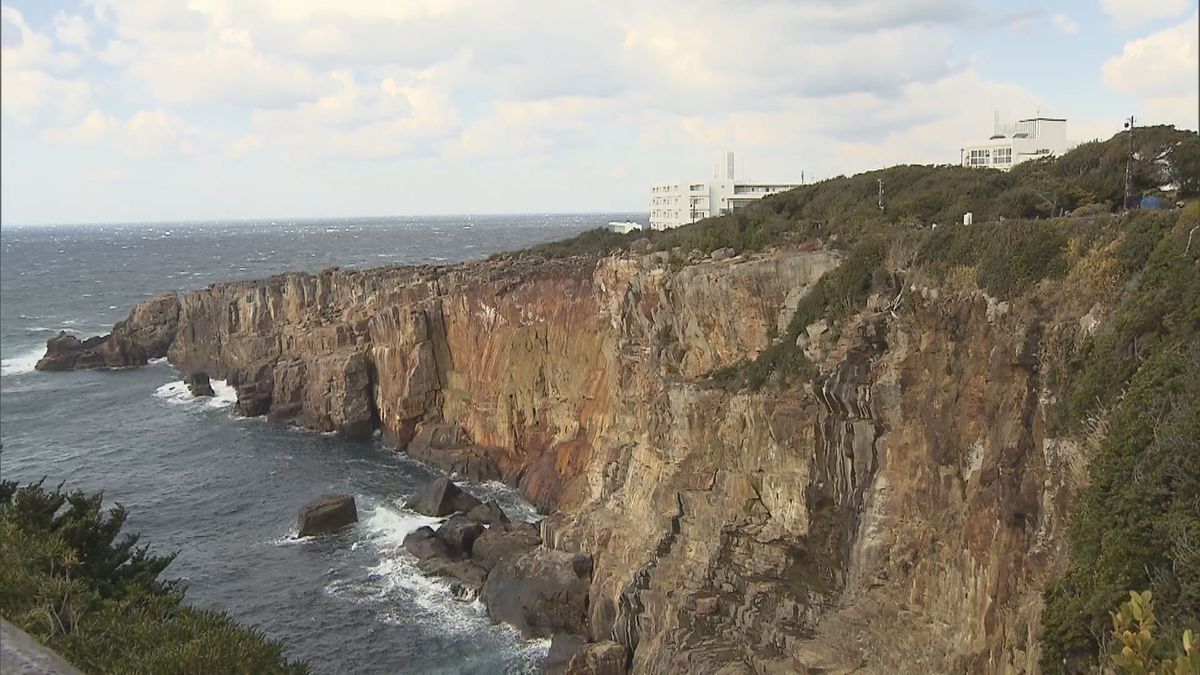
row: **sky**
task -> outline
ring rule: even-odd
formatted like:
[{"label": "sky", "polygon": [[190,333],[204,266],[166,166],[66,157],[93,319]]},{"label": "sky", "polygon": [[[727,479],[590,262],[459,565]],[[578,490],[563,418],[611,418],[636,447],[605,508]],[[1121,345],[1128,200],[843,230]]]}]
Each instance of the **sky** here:
[{"label": "sky", "polygon": [[1036,115],[1066,117],[1072,141],[1108,138],[1130,114],[1140,123],[1199,128],[1197,0],[980,1],[964,0],[602,0],[430,0],[422,3],[397,0],[4,0],[0,20],[0,222],[7,224],[71,223],[488,213],[646,211],[652,182],[709,178],[717,151],[736,151],[740,178],[789,182],[814,180],[902,163],[954,163],[962,146],[990,136],[994,112],[1005,122]]}]

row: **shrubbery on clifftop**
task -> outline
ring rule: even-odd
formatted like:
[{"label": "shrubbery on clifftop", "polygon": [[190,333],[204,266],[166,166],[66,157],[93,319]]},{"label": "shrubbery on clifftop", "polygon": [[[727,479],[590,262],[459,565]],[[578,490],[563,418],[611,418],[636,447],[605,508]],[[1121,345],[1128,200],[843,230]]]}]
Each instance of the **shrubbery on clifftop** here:
[{"label": "shrubbery on clifftop", "polygon": [[306,673],[307,665],[285,660],[280,643],[266,639],[260,631],[240,625],[222,613],[195,609],[183,604],[183,590],[178,582],[158,580],[174,556],[151,556],[134,535],[119,535],[127,515],[119,505],[102,512],[102,496],[44,488],[41,483],[18,488],[14,482],[0,482],[0,610],[4,617],[84,671],[99,673]]}]

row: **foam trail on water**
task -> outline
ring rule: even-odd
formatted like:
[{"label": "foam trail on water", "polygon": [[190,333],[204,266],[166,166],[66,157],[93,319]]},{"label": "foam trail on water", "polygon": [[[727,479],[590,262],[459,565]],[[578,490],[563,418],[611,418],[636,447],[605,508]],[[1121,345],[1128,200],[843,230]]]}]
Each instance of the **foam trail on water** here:
[{"label": "foam trail on water", "polygon": [[11,357],[0,359],[0,375],[16,375],[34,372],[36,363],[45,354],[45,347],[38,347]]}]

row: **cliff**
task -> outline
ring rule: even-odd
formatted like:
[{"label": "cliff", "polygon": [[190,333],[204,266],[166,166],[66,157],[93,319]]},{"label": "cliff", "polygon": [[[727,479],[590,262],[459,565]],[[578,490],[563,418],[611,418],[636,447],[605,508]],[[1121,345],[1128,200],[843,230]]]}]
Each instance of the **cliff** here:
[{"label": "cliff", "polygon": [[1121,290],[1080,276],[1111,263],[1107,248],[1081,255],[1068,274],[1009,302],[998,301],[961,274],[936,279],[894,249],[886,264],[893,286],[806,328],[796,342],[817,375],[801,386],[748,390],[722,386],[707,375],[751,361],[784,334],[803,297],[845,260],[845,252],[807,245],[679,266],[663,253],[546,260],[524,257],[447,267],[288,274],[257,282],[220,284],[178,297],[178,313],[136,309],[121,330],[153,334],[145,323],[167,315],[177,322],[167,358],[184,372],[204,371],[238,386],[240,411],[306,427],[361,437],[379,429],[391,443],[449,468],[469,450],[552,515],[542,525],[548,546],[594,555],[589,607],[590,639],[614,639],[629,648],[636,672],[788,672],[808,670],[1036,671],[1043,590],[1064,563],[1064,521],[1084,476],[1085,459],[1076,442],[1048,437],[1044,420],[1052,392],[1043,374],[1061,366],[1066,349],[1105,321]]}]

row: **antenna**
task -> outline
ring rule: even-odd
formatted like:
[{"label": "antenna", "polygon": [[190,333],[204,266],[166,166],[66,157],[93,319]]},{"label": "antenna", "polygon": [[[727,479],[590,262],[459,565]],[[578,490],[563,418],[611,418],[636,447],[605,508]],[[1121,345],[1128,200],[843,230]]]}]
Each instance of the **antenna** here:
[{"label": "antenna", "polygon": [[1135,151],[1134,146],[1134,137],[1135,119],[1132,115],[1124,121],[1124,126],[1129,132],[1129,145],[1125,177],[1124,192],[1124,201],[1123,206],[1126,211],[1133,207],[1132,203],[1133,199],[1132,194],[1133,189],[1132,182],[1132,165],[1134,158]]}]

